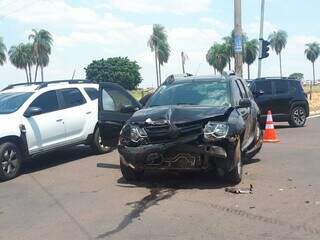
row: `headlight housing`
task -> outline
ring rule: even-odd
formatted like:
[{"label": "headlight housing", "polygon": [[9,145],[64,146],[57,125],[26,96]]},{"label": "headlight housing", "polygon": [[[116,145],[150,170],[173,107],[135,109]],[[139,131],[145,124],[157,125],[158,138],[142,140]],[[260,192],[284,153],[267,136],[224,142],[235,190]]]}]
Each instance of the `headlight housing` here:
[{"label": "headlight housing", "polygon": [[132,125],[130,127],[130,135],[129,137],[132,142],[137,143],[145,139],[146,137],[147,139],[147,134],[145,130],[144,129],[139,127],[140,126]]},{"label": "headlight housing", "polygon": [[229,126],[227,123],[223,122],[216,122],[210,121],[205,125],[204,132],[204,136],[205,140],[213,140],[225,138],[227,135],[229,130]]}]

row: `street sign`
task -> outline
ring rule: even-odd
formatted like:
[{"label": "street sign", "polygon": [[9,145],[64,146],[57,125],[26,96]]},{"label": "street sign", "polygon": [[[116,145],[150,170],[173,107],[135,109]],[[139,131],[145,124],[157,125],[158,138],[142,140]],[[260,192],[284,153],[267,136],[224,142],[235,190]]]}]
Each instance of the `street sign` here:
[{"label": "street sign", "polygon": [[242,37],[240,36],[235,36],[234,43],[234,52],[237,53],[242,53]]}]

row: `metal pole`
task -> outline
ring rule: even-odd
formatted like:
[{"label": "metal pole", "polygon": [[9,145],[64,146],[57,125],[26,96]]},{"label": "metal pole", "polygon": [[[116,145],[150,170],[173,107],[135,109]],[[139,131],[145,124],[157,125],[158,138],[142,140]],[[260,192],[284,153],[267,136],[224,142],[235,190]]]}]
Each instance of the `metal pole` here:
[{"label": "metal pole", "polygon": [[243,65],[242,45],[242,32],[241,13],[241,0],[234,0],[234,22],[235,44],[235,71],[238,76],[242,77],[243,73],[242,69]]},{"label": "metal pole", "polygon": [[263,35],[264,21],[264,14],[265,4],[265,0],[261,0],[261,10],[260,27],[260,31],[259,40],[260,44],[259,45],[259,52],[258,69],[258,78],[261,78],[262,64],[262,59],[259,57],[261,57],[262,49],[262,43],[261,39],[263,39]]},{"label": "metal pole", "polygon": [[184,75],[185,73],[185,55],[183,51],[181,53],[182,69]]}]

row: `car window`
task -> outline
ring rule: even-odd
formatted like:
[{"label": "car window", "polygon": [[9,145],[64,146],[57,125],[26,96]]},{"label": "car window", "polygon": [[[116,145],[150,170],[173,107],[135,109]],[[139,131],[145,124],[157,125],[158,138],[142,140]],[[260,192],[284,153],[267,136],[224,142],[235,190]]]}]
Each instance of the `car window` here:
[{"label": "car window", "polygon": [[91,100],[95,100],[98,99],[99,93],[97,89],[93,88],[86,88],[84,89],[87,94]]},{"label": "car window", "polygon": [[102,94],[102,102],[103,110],[115,111],[116,110],[115,105],[115,104],[112,98],[109,94],[105,89],[103,89]]},{"label": "car window", "polygon": [[301,88],[300,85],[301,87],[301,83],[300,83],[296,81],[289,81],[289,92],[294,93],[298,93]]},{"label": "car window", "polygon": [[69,108],[79,106],[86,103],[86,101],[79,89],[75,88],[70,88],[72,89],[65,89],[59,90],[62,96],[64,101],[64,105],[63,108]]},{"label": "car window", "polygon": [[128,107],[136,105],[132,102],[132,101],[127,95],[120,91],[116,89],[111,89],[113,90],[108,90],[107,93],[104,89],[102,99],[104,111],[105,110],[121,111],[124,107]]},{"label": "car window", "polygon": [[16,92],[12,93],[0,93],[0,114],[5,114],[12,113],[18,110],[33,93],[27,92]]},{"label": "car window", "polygon": [[258,80],[254,82],[255,86],[255,91],[260,91],[261,89],[264,93],[264,95],[272,95],[272,86],[271,81],[264,81]]},{"label": "car window", "polygon": [[219,106],[231,106],[230,96],[229,81],[220,80],[205,81],[193,82],[178,82],[174,84],[168,85],[164,85],[158,89],[156,93],[150,98],[145,107],[150,107],[170,105],[196,105]]},{"label": "car window", "polygon": [[288,91],[288,81],[282,80],[276,80],[278,81],[274,81],[275,93],[276,94],[286,94]]},{"label": "car window", "polygon": [[42,110],[42,114],[51,112],[59,110],[59,105],[58,103],[56,91],[49,91],[44,93],[39,96],[31,103],[30,107],[37,107],[41,109]]}]

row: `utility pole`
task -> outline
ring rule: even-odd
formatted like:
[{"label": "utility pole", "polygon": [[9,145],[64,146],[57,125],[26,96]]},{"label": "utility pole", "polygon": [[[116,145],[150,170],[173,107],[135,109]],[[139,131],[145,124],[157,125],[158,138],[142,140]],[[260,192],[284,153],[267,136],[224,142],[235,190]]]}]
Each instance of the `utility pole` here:
[{"label": "utility pole", "polygon": [[[261,0],[261,14],[260,23],[260,27],[259,44],[260,42],[259,47],[259,53],[262,53],[262,41],[263,37],[264,21],[264,14],[265,4],[265,0]],[[261,56],[259,56],[258,65],[258,78],[261,78],[262,64],[262,60]]]},{"label": "utility pole", "polygon": [[241,13],[241,0],[234,0],[234,31],[235,37],[234,42],[235,62],[235,71],[238,76],[242,77],[243,73],[242,66],[243,68],[243,58],[242,51],[243,53],[242,44],[243,44],[242,37],[242,32]]},{"label": "utility pole", "polygon": [[182,50],[181,55],[182,69],[184,75],[185,73],[185,64],[188,59],[188,57]]}]

